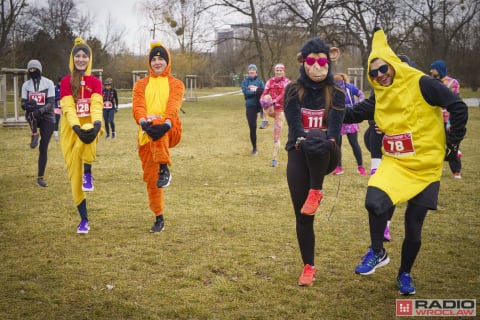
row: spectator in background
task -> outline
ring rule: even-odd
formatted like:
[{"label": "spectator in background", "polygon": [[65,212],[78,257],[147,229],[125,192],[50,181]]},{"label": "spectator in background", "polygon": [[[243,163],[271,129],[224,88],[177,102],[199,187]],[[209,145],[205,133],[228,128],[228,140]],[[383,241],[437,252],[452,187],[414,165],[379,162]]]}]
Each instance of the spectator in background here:
[{"label": "spectator in background", "polygon": [[[460,94],[460,87],[459,82],[455,79],[447,75],[447,70],[446,63],[442,60],[435,60],[430,66],[430,73],[434,78],[438,79],[448,88],[454,93],[458,95]],[[450,169],[455,179],[462,179],[461,170],[462,166],[461,159],[462,154],[459,150],[458,156],[449,160],[448,161]],[[448,133],[450,129],[450,115],[446,108],[442,108],[444,124],[446,132]]]},{"label": "spectator in background", "polygon": [[251,155],[256,156],[258,152],[257,147],[257,134],[256,136],[257,116],[260,111],[261,113],[261,106],[259,100],[263,92],[265,86],[262,80],[258,78],[257,71],[257,67],[255,64],[251,64],[247,67],[248,75],[243,81],[241,85],[245,100],[246,116],[250,132],[250,139],[252,146]]},{"label": "spectator in background", "polygon": [[112,134],[110,138],[115,139],[116,137],[115,125],[114,118],[115,114],[118,110],[118,96],[117,91],[112,85],[112,78],[108,77],[104,83],[104,87],[102,91],[104,107],[103,105],[103,117],[105,122],[106,138],[108,139],[110,136],[110,129]]},{"label": "spectator in background", "polygon": [[38,168],[37,185],[43,187],[47,187],[48,185],[44,178],[45,171],[48,157],[48,146],[54,129],[55,119],[54,113],[55,95],[54,83],[49,79],[42,76],[42,64],[37,60],[33,59],[28,62],[27,68],[30,79],[23,83],[21,97],[21,108],[26,111],[25,117],[30,125],[31,131],[31,139],[30,146],[32,149],[37,147],[40,138],[40,142],[38,164]]},{"label": "spectator in background", "polygon": [[[363,166],[362,150],[358,142],[358,133],[360,130],[360,124],[355,123],[351,124],[342,124],[341,134],[337,142],[337,143],[341,151],[342,141],[342,136],[346,135],[349,143],[351,147],[357,163],[357,171],[361,176],[365,176],[366,172]],[[348,76],[342,72],[333,76],[337,84],[344,89],[345,95],[345,107],[350,108],[355,104],[364,100],[364,93],[353,84],[349,83]],[[344,173],[342,166],[342,152],[340,151],[339,163],[335,170],[331,173],[339,175]]]},{"label": "spectator in background", "polygon": [[285,77],[285,66],[282,64],[277,64],[274,68],[275,76],[267,80],[264,90],[260,99],[264,114],[274,118],[274,124],[273,137],[274,143],[271,167],[278,167],[278,154],[280,147],[280,136],[284,121],[284,114],[283,103],[285,87],[292,81]]}]

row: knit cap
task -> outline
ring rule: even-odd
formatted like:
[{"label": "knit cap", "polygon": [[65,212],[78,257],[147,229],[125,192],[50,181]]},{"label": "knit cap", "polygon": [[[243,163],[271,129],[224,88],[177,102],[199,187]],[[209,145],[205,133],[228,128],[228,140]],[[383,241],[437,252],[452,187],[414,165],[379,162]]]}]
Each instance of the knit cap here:
[{"label": "knit cap", "polygon": [[42,67],[41,63],[37,60],[35,59],[33,59],[29,61],[27,65],[27,69],[35,68],[39,70],[41,73],[42,71]]},{"label": "knit cap", "polygon": [[248,64],[247,70],[254,69],[256,72],[258,70],[256,65],[254,64],[250,64],[249,66]]}]

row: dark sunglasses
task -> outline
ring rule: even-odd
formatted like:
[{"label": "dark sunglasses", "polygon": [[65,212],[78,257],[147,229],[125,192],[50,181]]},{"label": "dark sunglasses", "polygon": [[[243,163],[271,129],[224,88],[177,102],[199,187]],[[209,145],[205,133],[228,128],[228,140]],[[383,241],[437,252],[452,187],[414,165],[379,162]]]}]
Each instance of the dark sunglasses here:
[{"label": "dark sunglasses", "polygon": [[378,72],[382,72],[380,73],[385,74],[388,70],[388,66],[389,65],[385,64],[376,69],[372,69],[369,71],[369,75],[374,78],[376,78],[378,76]]},{"label": "dark sunglasses", "polygon": [[315,63],[316,62],[322,67],[326,65],[328,63],[328,59],[323,57],[318,58],[318,59],[311,57],[306,57],[305,59],[305,63],[310,66],[313,66]]}]

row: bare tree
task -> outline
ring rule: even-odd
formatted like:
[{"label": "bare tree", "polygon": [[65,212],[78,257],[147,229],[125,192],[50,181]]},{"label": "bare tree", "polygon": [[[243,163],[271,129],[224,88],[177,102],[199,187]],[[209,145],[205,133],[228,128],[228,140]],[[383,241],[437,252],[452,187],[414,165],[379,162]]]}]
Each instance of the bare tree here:
[{"label": "bare tree", "polygon": [[149,28],[152,33],[152,38],[157,38],[161,33],[161,38],[165,43],[165,38],[173,40],[179,47],[181,52],[190,54],[203,49],[202,44],[206,42],[206,37],[208,34],[206,26],[208,24],[204,17],[206,5],[205,0],[182,0],[178,1],[160,0],[147,0],[142,3],[143,11],[146,13],[150,22]]},{"label": "bare tree", "polygon": [[[238,37],[237,39],[242,41],[251,42],[255,46],[256,52],[256,57],[248,57],[251,59],[258,59],[258,65],[260,72],[260,77],[264,79],[266,78],[265,58],[263,49],[262,45],[262,41],[259,22],[257,14],[257,8],[255,5],[254,0],[219,0],[213,5],[216,6],[223,7],[228,9],[232,9],[236,12],[245,17],[250,21],[248,25],[250,30],[252,34],[252,38],[248,36],[250,35]],[[264,1],[263,5],[266,6],[270,3]]]},{"label": "bare tree", "polygon": [[15,28],[15,24],[18,18],[22,13],[28,5],[26,0],[1,0],[0,7],[0,61],[3,62],[8,59],[8,56],[10,41],[15,45],[15,36],[14,32]]},{"label": "bare tree", "polygon": [[416,43],[422,43],[425,49],[421,58],[424,64],[439,58],[448,59],[450,50],[453,44],[472,20],[480,14],[480,2],[477,0],[464,0],[460,1],[442,0],[403,0],[404,4],[410,8],[419,18],[419,30],[415,33]]}]

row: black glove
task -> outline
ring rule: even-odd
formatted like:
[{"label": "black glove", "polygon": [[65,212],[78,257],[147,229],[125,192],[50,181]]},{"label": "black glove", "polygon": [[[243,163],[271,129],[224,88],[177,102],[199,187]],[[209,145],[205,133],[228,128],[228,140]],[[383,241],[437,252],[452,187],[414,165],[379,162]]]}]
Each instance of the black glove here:
[{"label": "black glove", "polygon": [[116,108],[114,110],[116,114],[118,112],[118,108]]},{"label": "black glove", "polygon": [[28,112],[32,112],[36,110],[37,110],[37,104],[36,100],[31,99],[26,102],[26,106],[25,110]]},{"label": "black glove", "polygon": [[140,127],[141,126],[143,131],[146,132],[148,131],[152,123],[148,121],[148,122],[144,120],[143,119],[140,123]]},{"label": "black glove", "polygon": [[169,130],[170,130],[170,126],[168,124],[164,123],[164,124],[155,125],[151,125],[146,131],[149,136],[155,141],[159,139]]},{"label": "black glove", "polygon": [[99,132],[95,130],[97,129],[94,127],[98,125],[96,124],[93,128],[86,130],[81,129],[80,126],[76,125],[72,128],[79,137],[82,142],[86,144],[89,144],[93,142]]},{"label": "black glove", "polygon": [[333,149],[335,145],[335,142],[325,139],[321,137],[308,137],[301,143],[300,148],[303,152],[309,156],[314,157],[322,157]]},{"label": "black glove", "polygon": [[451,161],[456,159],[458,154],[459,145],[457,144],[449,143],[447,142],[445,158],[445,161]]}]

